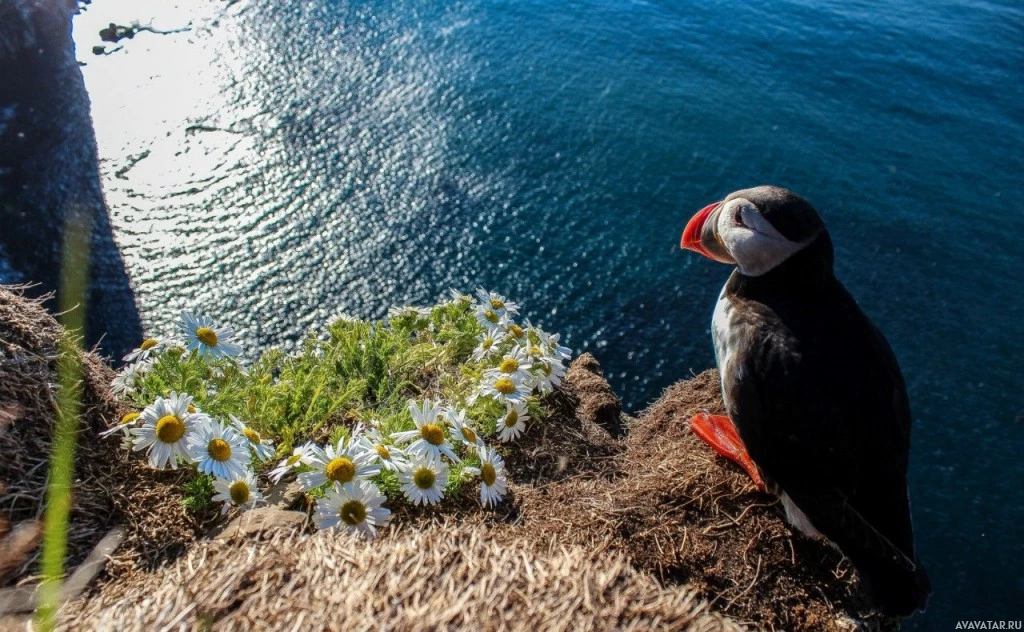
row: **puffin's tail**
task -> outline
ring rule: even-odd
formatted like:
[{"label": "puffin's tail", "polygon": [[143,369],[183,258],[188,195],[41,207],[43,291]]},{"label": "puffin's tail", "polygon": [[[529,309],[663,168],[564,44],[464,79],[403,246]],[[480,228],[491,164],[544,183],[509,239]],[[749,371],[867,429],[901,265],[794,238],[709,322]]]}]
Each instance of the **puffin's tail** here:
[{"label": "puffin's tail", "polygon": [[924,568],[918,560],[914,561],[915,566],[911,569],[895,564],[888,560],[856,560],[855,565],[859,571],[859,575],[874,606],[888,615],[906,617],[920,610],[924,610],[932,590],[930,581]]}]

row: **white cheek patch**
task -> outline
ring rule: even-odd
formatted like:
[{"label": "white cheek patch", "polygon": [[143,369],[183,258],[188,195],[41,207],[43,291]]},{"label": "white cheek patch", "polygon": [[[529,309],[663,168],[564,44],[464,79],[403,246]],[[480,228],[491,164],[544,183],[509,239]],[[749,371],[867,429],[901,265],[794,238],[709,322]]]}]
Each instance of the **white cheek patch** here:
[{"label": "white cheek patch", "polygon": [[[751,202],[741,197],[730,201],[719,215],[717,228],[720,239],[727,250],[737,263],[741,273],[747,276],[761,276],[777,266],[811,242],[813,238],[800,242],[790,241],[778,232],[763,216]],[[735,223],[737,213],[745,226],[740,226]]]}]

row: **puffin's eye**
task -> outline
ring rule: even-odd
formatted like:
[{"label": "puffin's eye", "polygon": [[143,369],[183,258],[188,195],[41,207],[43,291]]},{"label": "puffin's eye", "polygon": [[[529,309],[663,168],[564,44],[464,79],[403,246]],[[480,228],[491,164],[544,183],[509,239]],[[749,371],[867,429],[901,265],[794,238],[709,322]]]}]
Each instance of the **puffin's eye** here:
[{"label": "puffin's eye", "polygon": [[737,209],[733,217],[733,225],[739,227],[748,228],[748,226],[743,222],[741,209]]}]

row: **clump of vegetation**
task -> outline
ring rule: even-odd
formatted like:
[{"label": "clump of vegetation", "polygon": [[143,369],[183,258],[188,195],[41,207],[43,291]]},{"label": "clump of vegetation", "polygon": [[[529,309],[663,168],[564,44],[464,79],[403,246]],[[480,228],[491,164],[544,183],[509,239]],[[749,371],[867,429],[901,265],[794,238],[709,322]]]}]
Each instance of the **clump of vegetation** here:
[{"label": "clump of vegetation", "polygon": [[284,457],[268,474],[273,482],[296,472],[300,485],[316,502],[315,518],[320,528],[347,528],[372,536],[388,522],[395,503],[434,505],[445,497],[459,494],[463,484],[478,484],[481,505],[498,504],[507,491],[503,459],[493,443],[508,443],[548,416],[540,398],[560,384],[570,351],[559,344],[559,336],[517,321],[519,306],[496,293],[478,290],[475,297],[453,292],[452,299],[429,308],[395,308],[383,322],[339,319],[319,335],[310,335],[295,355],[271,349],[249,367],[241,365],[233,331],[200,314],[182,313],[178,328],[179,339],[150,338],[125,358],[130,362],[113,381],[111,390],[135,409],[107,434],[121,434],[125,448],[146,452],[151,466],[161,468],[193,467],[197,475],[189,485],[188,509],[198,512],[212,500],[244,510],[262,501],[255,475],[272,459]]}]

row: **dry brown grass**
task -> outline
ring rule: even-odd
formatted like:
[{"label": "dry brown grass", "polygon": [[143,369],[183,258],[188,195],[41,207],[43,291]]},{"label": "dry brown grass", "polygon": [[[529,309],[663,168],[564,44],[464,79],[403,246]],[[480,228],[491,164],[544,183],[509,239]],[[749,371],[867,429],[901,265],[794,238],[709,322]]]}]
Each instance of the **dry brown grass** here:
[{"label": "dry brown grass", "polygon": [[[117,525],[125,525],[125,541],[107,563],[108,573],[114,576],[156,566],[184,552],[185,545],[195,539],[204,526],[183,510],[181,485],[185,473],[155,472],[119,448],[117,439],[101,440],[97,435],[124,412],[107,392],[113,374],[96,355],[83,353],[83,404],[76,450],[68,565],[72,567],[83,561],[99,540]],[[0,586],[33,581],[39,553],[37,539],[24,537],[41,519],[55,409],[55,374],[62,329],[37,301],[24,298],[16,291],[0,287]]]},{"label": "dry brown grass", "polygon": [[[124,525],[125,544],[115,553],[102,583],[89,597],[64,610],[68,628],[146,630],[169,626],[190,629],[214,623],[217,629],[367,628],[539,629],[735,629],[734,621],[767,630],[850,630],[858,620],[863,629],[890,629],[895,622],[878,619],[866,606],[849,565],[829,546],[792,534],[774,497],[759,493],[744,473],[700,443],[688,429],[688,420],[697,410],[721,411],[717,375],[712,370],[668,388],[660,400],[631,421],[620,417],[618,403],[593,357],[586,354],[572,364],[565,385],[547,400],[555,412],[509,451],[510,495],[496,510],[481,511],[470,488],[444,503],[445,524],[435,522],[436,511],[396,509],[395,522],[384,538],[371,544],[348,537],[280,531],[263,540],[240,534],[229,540],[198,539],[179,560],[174,557],[199,536],[200,526],[181,509],[181,492],[174,475],[155,473],[119,451],[116,440],[96,442],[95,433],[121,412],[102,407],[106,392],[100,389],[82,427],[79,477],[73,533],[78,559],[114,524]],[[52,377],[52,359],[32,360],[48,339],[28,340],[29,331],[0,331],[4,344],[35,349],[13,353],[29,367],[26,384],[12,393],[16,407],[13,427],[19,438],[0,437],[0,455],[16,454],[27,480],[38,474],[48,447],[49,399],[24,397]],[[0,479],[37,491],[21,514],[38,515],[41,482],[22,483],[13,467],[0,468]],[[100,383],[109,379],[108,371],[91,363]],[[623,440],[611,436],[628,420],[628,434]],[[26,367],[7,364],[0,370],[20,372]],[[32,311],[37,328],[48,317]],[[15,507],[7,492],[0,507]],[[11,295],[0,291],[0,311]]]},{"label": "dry brown grass", "polygon": [[116,629],[155,630],[181,627],[188,629],[210,625],[219,630],[414,630],[443,629],[520,630],[646,630],[658,627],[706,631],[740,630],[738,626],[708,611],[688,588],[660,585],[650,576],[635,570],[624,557],[577,547],[539,548],[536,542],[523,538],[497,538],[481,525],[470,527],[451,520],[420,530],[402,529],[370,545],[359,537],[318,533],[308,537],[283,528],[263,541],[202,541],[171,567],[122,589],[105,591],[66,616],[67,629]]}]

